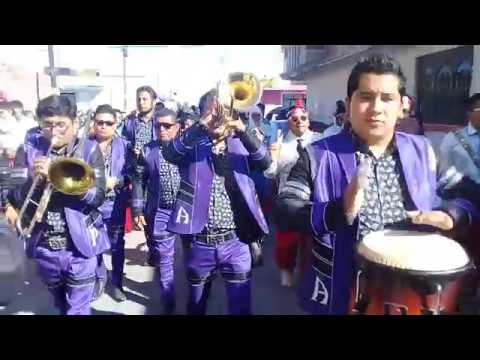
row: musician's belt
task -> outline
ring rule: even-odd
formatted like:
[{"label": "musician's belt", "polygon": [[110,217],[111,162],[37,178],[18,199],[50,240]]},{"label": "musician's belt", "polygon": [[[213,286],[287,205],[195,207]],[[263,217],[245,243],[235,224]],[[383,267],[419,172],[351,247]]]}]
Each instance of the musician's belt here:
[{"label": "musician's belt", "polygon": [[231,230],[221,234],[217,234],[213,235],[205,234],[185,235],[186,240],[195,241],[211,245],[222,243],[227,241],[232,240],[238,237],[235,231]]},{"label": "musician's belt", "polygon": [[175,238],[176,235],[172,233],[168,234],[156,235],[153,235],[153,240],[156,241],[160,241]]},{"label": "musician's belt", "polygon": [[52,251],[58,251],[67,249],[69,244],[68,239],[67,237],[60,236],[56,236],[50,237],[44,236],[43,240],[41,240],[39,246],[45,247],[46,248]]}]

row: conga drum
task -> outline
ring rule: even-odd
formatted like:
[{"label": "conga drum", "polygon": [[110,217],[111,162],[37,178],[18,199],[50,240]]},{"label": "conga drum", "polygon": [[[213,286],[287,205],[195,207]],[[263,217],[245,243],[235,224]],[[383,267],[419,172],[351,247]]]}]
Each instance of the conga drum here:
[{"label": "conga drum", "polygon": [[442,235],[409,231],[388,230],[369,233],[357,246],[357,269],[351,296],[350,309],[351,314],[384,315],[425,315],[458,314],[457,302],[462,280],[467,273],[474,268],[473,262],[460,244]]}]

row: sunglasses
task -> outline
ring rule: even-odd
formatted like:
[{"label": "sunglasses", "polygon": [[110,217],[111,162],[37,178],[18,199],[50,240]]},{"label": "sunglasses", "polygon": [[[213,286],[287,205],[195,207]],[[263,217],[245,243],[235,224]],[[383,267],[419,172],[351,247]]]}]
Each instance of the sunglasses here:
[{"label": "sunglasses", "polygon": [[299,122],[300,120],[305,122],[306,120],[307,122],[307,116],[303,115],[301,116],[292,116],[291,118],[293,122]]},{"label": "sunglasses", "polygon": [[97,126],[101,126],[105,125],[106,126],[111,127],[115,125],[115,122],[110,121],[106,121],[98,120],[100,121],[95,121],[95,123]]},{"label": "sunglasses", "polygon": [[160,123],[156,123],[155,126],[156,129],[159,129],[163,127],[164,129],[168,130],[176,124]]}]

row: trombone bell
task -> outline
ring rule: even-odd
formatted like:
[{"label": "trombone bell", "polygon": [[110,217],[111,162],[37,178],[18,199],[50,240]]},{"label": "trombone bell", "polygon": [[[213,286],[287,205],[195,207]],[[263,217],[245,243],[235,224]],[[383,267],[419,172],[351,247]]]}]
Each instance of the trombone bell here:
[{"label": "trombone bell", "polygon": [[239,111],[247,111],[258,102],[261,96],[261,85],[259,81],[253,74],[240,72],[236,72],[229,75],[229,79],[228,86],[230,90],[230,95],[233,101],[233,109]]},{"label": "trombone bell", "polygon": [[87,163],[82,160],[68,157],[63,157],[54,161],[49,168],[48,175],[49,180],[57,191],[67,195],[83,195],[93,186],[95,179],[95,175],[92,168]]}]

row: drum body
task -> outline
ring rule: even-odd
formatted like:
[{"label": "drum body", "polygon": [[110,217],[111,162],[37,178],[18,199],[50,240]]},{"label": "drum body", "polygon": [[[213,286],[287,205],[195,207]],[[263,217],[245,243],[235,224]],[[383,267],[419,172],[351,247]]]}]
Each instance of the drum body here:
[{"label": "drum body", "polygon": [[[369,234],[359,245],[357,249],[357,270],[351,295],[350,309],[352,314],[380,315],[429,315],[452,314],[458,313],[457,302],[462,282],[466,275],[473,267],[472,262],[459,244],[447,238],[434,234],[388,230]],[[439,257],[445,257],[443,263]],[[388,250],[388,244],[393,246]]]}]

